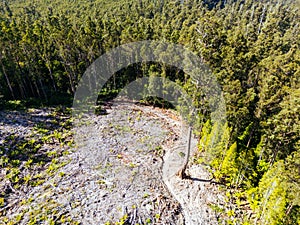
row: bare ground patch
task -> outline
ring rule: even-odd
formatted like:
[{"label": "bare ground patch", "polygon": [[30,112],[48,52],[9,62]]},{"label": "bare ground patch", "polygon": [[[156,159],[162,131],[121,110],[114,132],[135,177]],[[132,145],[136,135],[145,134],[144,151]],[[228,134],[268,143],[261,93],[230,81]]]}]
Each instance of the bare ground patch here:
[{"label": "bare ground patch", "polygon": [[[184,136],[181,140],[182,132],[180,120],[173,112],[124,102],[117,102],[107,109],[107,115],[95,116],[90,116],[86,124],[75,129],[80,141],[71,154],[57,157],[60,162],[68,162],[46,178],[45,182],[24,192],[21,198],[10,196],[9,202],[17,201],[11,206],[6,205],[5,214],[1,216],[9,223],[14,224],[133,224],[217,224],[218,214],[211,209],[210,205],[222,201],[222,195],[218,194],[217,188],[209,182],[202,181],[209,178],[209,174],[199,165],[190,166],[187,171],[194,180],[182,180],[174,175],[184,159],[180,153],[185,150]],[[193,139],[194,147],[196,142]]]}]

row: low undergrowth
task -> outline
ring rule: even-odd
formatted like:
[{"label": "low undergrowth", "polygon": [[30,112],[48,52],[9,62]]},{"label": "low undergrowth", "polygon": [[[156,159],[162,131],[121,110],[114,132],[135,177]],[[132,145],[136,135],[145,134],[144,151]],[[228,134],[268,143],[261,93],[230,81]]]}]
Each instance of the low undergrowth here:
[{"label": "low undergrowth", "polygon": [[[72,122],[70,109],[63,107],[58,107],[47,109],[28,109],[25,111],[2,111],[3,116],[0,119],[0,124],[4,128],[14,126],[13,131],[10,128],[2,129],[0,140],[0,168],[1,173],[0,180],[0,220],[5,224],[18,224],[24,215],[20,214],[13,218],[9,218],[9,213],[15,205],[25,205],[31,203],[31,199],[26,196],[26,192],[32,188],[42,184],[53,176],[62,166],[66,165],[67,161],[60,158],[64,155],[69,154],[71,148],[74,144],[71,128]],[[53,221],[65,220],[69,220],[61,215],[61,218],[51,218],[46,215],[56,215],[50,212],[57,210],[54,204],[47,203],[46,208],[41,207],[34,210],[29,219],[29,224],[36,224],[40,221],[47,221],[51,224],[57,224]]]}]

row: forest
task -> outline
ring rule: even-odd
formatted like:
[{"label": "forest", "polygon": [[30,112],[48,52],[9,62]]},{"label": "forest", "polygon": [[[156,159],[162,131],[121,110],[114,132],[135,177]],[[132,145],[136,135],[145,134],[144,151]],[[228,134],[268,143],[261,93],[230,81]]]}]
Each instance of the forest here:
[{"label": "forest", "polygon": [[[79,1],[75,0],[60,1],[38,0],[33,1],[23,0],[4,1],[0,9],[0,109],[25,108],[40,105],[71,105],[77,85],[85,71],[99,56],[122,44],[145,40],[159,40],[183,45],[197,55],[208,65],[216,76],[224,94],[226,104],[227,122],[221,128],[211,122],[209,110],[201,92],[188,74],[171,66],[158,63],[142,63],[131,65],[115,74],[113,79],[109,80],[100,94],[104,99],[111,98],[130,82],[140,77],[155,75],[161,77],[165,77],[181,85],[193,98],[194,104],[198,107],[201,120],[195,124],[197,128],[199,155],[205,155],[195,159],[195,163],[205,164],[213,175],[214,179],[227,187],[228,200],[236,206],[230,213],[227,224],[300,224],[300,23],[299,2],[291,0],[230,0],[226,1],[176,0],[120,0],[116,1],[90,0]],[[217,137],[218,145],[212,147],[211,143],[217,129],[221,135]],[[254,212],[249,216],[244,216],[242,212],[244,208],[249,208]],[[5,151],[0,147],[0,158],[5,157]],[[1,159],[0,166],[4,165]]]}]

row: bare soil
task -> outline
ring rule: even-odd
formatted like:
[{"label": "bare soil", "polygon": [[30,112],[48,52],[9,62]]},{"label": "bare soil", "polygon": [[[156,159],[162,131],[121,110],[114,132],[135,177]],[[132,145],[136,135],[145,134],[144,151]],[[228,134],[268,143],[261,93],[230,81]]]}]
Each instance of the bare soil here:
[{"label": "bare soil", "polygon": [[[144,106],[122,101],[116,101],[111,105],[106,107],[107,115],[89,115],[88,122],[74,128],[76,146],[70,154],[58,157],[61,162],[68,162],[59,169],[42,184],[28,189],[21,197],[16,194],[8,197],[4,215],[7,221],[18,221],[14,224],[30,224],[36,218],[37,224],[194,224],[218,224],[220,215],[210,207],[224,201],[224,197],[220,192],[215,184],[211,183],[210,175],[203,166],[190,162],[187,171],[191,179],[182,180],[175,174],[183,163],[186,146],[186,130],[182,124],[179,116],[173,111]],[[192,143],[192,150],[196,151],[197,140],[193,136]]]}]

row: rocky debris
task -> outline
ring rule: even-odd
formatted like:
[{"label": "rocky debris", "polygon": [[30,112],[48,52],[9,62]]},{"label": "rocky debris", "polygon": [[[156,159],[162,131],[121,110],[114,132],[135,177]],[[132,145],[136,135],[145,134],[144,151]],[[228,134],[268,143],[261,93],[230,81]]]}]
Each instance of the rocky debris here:
[{"label": "rocky debris", "polygon": [[[60,160],[70,162],[59,169],[53,176],[49,176],[46,182],[29,190],[22,199],[27,204],[16,204],[7,209],[6,217],[10,220],[18,219],[18,224],[27,224],[35,220],[43,224],[54,222],[65,224],[114,224],[118,223],[130,224],[217,224],[217,215],[210,209],[209,204],[218,202],[220,198],[216,187],[208,182],[202,182],[198,179],[190,180],[182,180],[174,175],[182,164],[183,160],[182,154],[185,149],[183,130],[179,117],[174,113],[170,111],[121,102],[116,102],[107,109],[107,115],[91,115],[88,119],[89,123],[74,127],[77,147],[69,155],[60,157]],[[189,167],[187,172],[194,178],[209,179],[209,174],[199,165],[194,165]],[[195,148],[195,139],[192,140]]]}]

